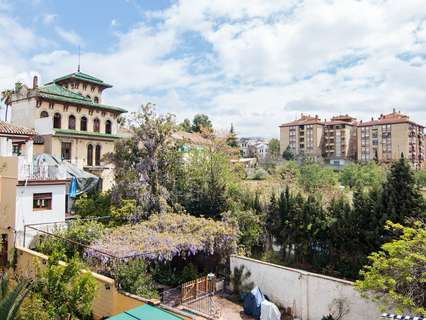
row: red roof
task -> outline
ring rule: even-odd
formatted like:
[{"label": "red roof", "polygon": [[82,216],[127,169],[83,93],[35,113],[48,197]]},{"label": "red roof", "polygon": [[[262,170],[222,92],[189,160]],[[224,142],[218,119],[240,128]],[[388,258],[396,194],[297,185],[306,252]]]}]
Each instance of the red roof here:
[{"label": "red roof", "polygon": [[28,136],[32,136],[36,134],[36,132],[32,129],[24,127],[14,125],[10,123],[3,121],[0,120],[0,134],[5,135],[15,135]]},{"label": "red roof", "polygon": [[317,124],[322,125],[324,124],[317,116],[313,117],[314,116],[304,115],[302,114],[301,118],[288,123],[282,124],[281,123],[280,127],[294,126],[301,125],[308,125]]},{"label": "red roof", "polygon": [[408,116],[403,114],[399,112],[392,112],[392,113],[385,115],[381,115],[377,120],[373,120],[359,123],[360,128],[361,127],[377,125],[394,124],[399,124],[408,123],[423,127],[422,125],[416,123],[412,122]]}]

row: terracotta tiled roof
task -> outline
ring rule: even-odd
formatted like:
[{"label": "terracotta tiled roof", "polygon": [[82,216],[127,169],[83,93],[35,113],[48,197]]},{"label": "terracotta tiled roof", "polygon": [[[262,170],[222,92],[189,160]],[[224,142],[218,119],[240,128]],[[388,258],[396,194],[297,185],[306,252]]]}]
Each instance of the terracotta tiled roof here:
[{"label": "terracotta tiled roof", "polygon": [[295,120],[291,122],[280,125],[280,127],[295,126],[299,125],[303,125],[318,124],[323,125],[323,122],[317,116],[313,117],[313,116],[302,115],[300,119]]},{"label": "terracotta tiled roof", "polygon": [[417,125],[418,125],[422,127],[424,126],[417,124],[412,121],[410,121],[410,118],[406,115],[402,114],[399,112],[392,112],[392,113],[385,115],[381,115],[377,120],[373,120],[365,122],[360,123],[357,125],[361,127],[368,126],[378,125],[391,124],[396,124],[409,123]]},{"label": "terracotta tiled roof", "polygon": [[187,142],[191,144],[198,145],[206,145],[211,144],[211,141],[203,137],[199,134],[195,133],[190,133],[182,131],[177,131],[172,134],[172,138],[181,141]]},{"label": "terracotta tiled roof", "polygon": [[17,135],[32,136],[36,134],[36,133],[33,129],[29,129],[29,128],[17,126],[10,123],[6,122],[0,120],[0,134],[7,135]]}]

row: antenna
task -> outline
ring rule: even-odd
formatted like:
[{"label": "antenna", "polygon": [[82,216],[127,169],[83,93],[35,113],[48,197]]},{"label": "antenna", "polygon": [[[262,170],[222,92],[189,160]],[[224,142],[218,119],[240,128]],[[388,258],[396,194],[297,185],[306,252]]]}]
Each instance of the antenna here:
[{"label": "antenna", "polygon": [[78,46],[78,72],[80,72],[80,46]]}]

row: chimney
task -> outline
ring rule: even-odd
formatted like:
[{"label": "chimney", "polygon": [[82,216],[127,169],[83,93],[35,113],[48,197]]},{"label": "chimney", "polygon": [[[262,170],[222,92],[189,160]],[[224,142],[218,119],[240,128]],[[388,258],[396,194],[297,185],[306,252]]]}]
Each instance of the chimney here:
[{"label": "chimney", "polygon": [[393,109],[393,113],[396,113],[396,109],[394,107]]},{"label": "chimney", "polygon": [[32,88],[35,89],[38,87],[38,77],[35,75],[33,78],[33,84]]}]

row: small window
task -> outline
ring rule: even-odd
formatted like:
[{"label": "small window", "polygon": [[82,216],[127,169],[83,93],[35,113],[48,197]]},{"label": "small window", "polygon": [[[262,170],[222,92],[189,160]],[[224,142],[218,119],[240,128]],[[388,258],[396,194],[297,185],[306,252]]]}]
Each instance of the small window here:
[{"label": "small window", "polygon": [[87,118],[83,116],[81,119],[80,124],[80,130],[83,131],[87,131]]},{"label": "small window", "polygon": [[87,164],[88,166],[92,166],[93,164],[93,145],[89,144],[87,147]]},{"label": "small window", "polygon": [[76,120],[74,115],[70,115],[69,117],[68,124],[68,129],[73,130],[77,129],[76,128]]},{"label": "small window", "polygon": [[40,118],[45,118],[49,116],[48,112],[46,111],[42,111],[40,114]]},{"label": "small window", "polygon": [[90,95],[86,95],[86,98],[91,99],[91,96]]},{"label": "small window", "polygon": [[54,114],[53,123],[53,127],[57,129],[60,129],[61,127],[61,115],[60,113],[56,113]]},{"label": "small window", "polygon": [[13,143],[12,146],[12,151],[13,155],[18,156],[20,156],[22,153],[22,144],[20,143]]},{"label": "small window", "polygon": [[49,102],[49,109],[54,109],[54,103],[53,102]]},{"label": "small window", "polygon": [[51,210],[52,208],[52,193],[34,193],[33,196],[33,210]]},{"label": "small window", "polygon": [[107,120],[105,126],[105,133],[107,134],[111,134],[112,132],[112,124],[110,120]]},{"label": "small window", "polygon": [[62,160],[71,160],[71,142],[62,142],[61,145],[61,156]]},{"label": "small window", "polygon": [[98,97],[94,97],[94,101],[95,103],[99,103],[99,98]]},{"label": "small window", "polygon": [[96,119],[94,119],[93,127],[93,131],[96,132],[100,132],[100,121],[97,117]]},{"label": "small window", "polygon": [[100,145],[96,145],[95,154],[95,164],[96,166],[100,166],[101,156],[101,147]]},{"label": "small window", "polygon": [[83,90],[86,90],[87,88],[87,84],[83,84]]}]

